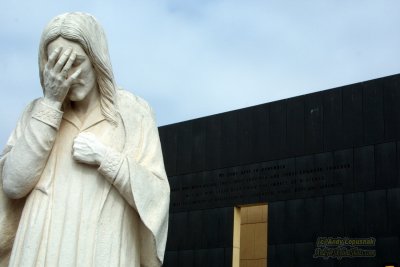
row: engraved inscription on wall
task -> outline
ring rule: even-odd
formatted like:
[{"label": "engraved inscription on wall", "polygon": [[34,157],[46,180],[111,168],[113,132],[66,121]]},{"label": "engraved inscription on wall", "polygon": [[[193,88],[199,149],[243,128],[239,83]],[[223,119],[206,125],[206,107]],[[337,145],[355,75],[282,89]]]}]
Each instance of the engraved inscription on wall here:
[{"label": "engraved inscription on wall", "polygon": [[313,155],[305,157],[266,162],[187,174],[171,177],[171,208],[179,210],[183,210],[187,208],[207,208],[211,206],[226,206],[291,199],[305,197],[310,197],[342,192],[352,185],[352,160],[334,160],[334,152],[321,155]]}]

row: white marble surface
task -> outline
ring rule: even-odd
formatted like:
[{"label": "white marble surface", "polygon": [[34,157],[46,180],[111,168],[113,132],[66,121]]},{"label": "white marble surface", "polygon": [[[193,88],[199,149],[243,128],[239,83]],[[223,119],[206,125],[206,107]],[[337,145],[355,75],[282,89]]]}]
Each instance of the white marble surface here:
[{"label": "white marble surface", "polygon": [[168,228],[169,186],[164,167],[160,142],[153,112],[145,101],[126,91],[116,89],[114,81],[104,33],[100,25],[92,16],[82,13],[71,13],[61,15],[52,20],[43,32],[39,54],[40,77],[43,89],[43,97],[32,101],[24,111],[4,150],[0,160],[0,171],[3,189],[0,193],[0,254],[2,266],[6,266],[11,251],[9,266],[160,266],[163,260]]}]

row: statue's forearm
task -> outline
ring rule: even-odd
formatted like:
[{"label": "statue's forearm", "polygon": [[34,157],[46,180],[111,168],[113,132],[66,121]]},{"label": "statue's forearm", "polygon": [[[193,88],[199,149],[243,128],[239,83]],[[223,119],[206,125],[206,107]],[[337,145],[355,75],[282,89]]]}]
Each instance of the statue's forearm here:
[{"label": "statue's forearm", "polygon": [[6,157],[3,168],[3,189],[9,198],[21,198],[25,196],[34,188],[38,181],[50,154],[57,134],[57,129],[62,117],[62,112],[56,110],[39,102],[27,124],[22,134]]},{"label": "statue's forearm", "polygon": [[[139,149],[128,148],[127,153],[120,153],[113,150],[109,150],[100,166],[98,170],[119,192],[132,207],[137,211],[137,200],[142,201],[157,201],[156,199],[152,199],[144,192],[161,190],[160,197],[169,188],[164,168],[161,146],[155,121],[151,118],[147,118],[146,121],[141,129],[143,138]],[[134,192],[139,182],[145,189]]]},{"label": "statue's forearm", "polygon": [[134,193],[132,189],[132,182],[135,178],[135,176],[139,175],[148,178],[143,180],[151,183],[151,180],[159,180],[163,179],[149,169],[139,164],[132,156],[130,160],[129,158],[118,152],[113,151],[107,154],[105,159],[100,166],[98,170],[118,191],[122,196],[126,200],[130,206],[137,210]]},{"label": "statue's forearm", "polygon": [[127,202],[131,206],[136,210],[136,205],[135,205],[130,183],[130,176],[128,163],[126,159],[122,154],[111,149],[109,150],[100,166],[98,170],[118,191]]}]

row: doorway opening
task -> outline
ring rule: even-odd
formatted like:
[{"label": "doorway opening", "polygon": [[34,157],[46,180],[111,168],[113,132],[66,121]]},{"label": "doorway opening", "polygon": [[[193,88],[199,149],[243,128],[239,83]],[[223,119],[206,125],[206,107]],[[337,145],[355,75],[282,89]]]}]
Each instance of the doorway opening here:
[{"label": "doorway opening", "polygon": [[238,207],[235,207],[234,212],[233,252],[232,267],[267,267],[267,245],[268,209],[268,204],[258,204],[256,205],[250,205]]}]

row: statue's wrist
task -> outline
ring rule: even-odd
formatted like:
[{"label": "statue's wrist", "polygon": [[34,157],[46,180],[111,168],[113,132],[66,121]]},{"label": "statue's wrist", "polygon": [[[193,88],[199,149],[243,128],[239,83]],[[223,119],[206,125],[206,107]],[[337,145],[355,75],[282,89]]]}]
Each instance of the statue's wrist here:
[{"label": "statue's wrist", "polygon": [[106,154],[105,154],[102,162],[98,169],[100,173],[104,175],[111,184],[113,184],[119,170],[121,166],[122,162],[123,159],[121,154],[111,149],[108,149]]},{"label": "statue's wrist", "polygon": [[43,102],[47,105],[56,109],[61,110],[62,104],[62,102],[55,100],[49,98],[45,96],[43,99]]},{"label": "statue's wrist", "polygon": [[63,113],[58,106],[53,106],[52,103],[48,103],[44,99],[41,101],[39,101],[37,105],[36,104],[34,110],[32,113],[32,118],[42,122],[51,126],[58,130],[63,116]]},{"label": "statue's wrist", "polygon": [[96,158],[95,160],[97,165],[100,166],[105,159],[107,153],[107,149],[103,148],[101,148],[101,150],[97,153]]}]

